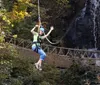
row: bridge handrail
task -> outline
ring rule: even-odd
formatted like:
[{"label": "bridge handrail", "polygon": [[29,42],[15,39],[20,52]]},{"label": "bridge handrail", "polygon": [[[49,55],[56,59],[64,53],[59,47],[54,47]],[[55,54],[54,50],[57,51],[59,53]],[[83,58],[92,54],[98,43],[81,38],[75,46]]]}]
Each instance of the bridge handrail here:
[{"label": "bridge handrail", "polygon": [[[81,49],[77,49],[73,48],[75,49],[71,48],[61,47],[49,45],[47,44],[43,44],[41,45],[44,50],[48,53],[54,53],[58,55],[65,56],[69,56],[67,55],[72,56],[70,55],[76,56],[77,54],[77,56],[82,54],[82,55],[86,56],[90,54],[93,55],[91,54],[95,55],[93,54],[97,55],[96,54],[100,55],[100,51],[99,50],[95,50]],[[28,40],[26,40],[18,38],[14,39],[15,38],[11,38],[8,42],[16,45],[24,48],[31,49],[32,43],[32,41]]]}]

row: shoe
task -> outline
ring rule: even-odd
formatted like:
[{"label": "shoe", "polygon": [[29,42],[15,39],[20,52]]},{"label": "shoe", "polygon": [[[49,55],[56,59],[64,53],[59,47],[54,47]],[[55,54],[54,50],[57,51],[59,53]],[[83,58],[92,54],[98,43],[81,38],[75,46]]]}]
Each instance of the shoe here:
[{"label": "shoe", "polygon": [[38,70],[39,69],[39,65],[36,63],[35,62],[35,66]]},{"label": "shoe", "polygon": [[39,70],[42,71],[42,68],[39,67]]},{"label": "shoe", "polygon": [[42,71],[42,67],[40,65],[38,69],[41,71]]}]

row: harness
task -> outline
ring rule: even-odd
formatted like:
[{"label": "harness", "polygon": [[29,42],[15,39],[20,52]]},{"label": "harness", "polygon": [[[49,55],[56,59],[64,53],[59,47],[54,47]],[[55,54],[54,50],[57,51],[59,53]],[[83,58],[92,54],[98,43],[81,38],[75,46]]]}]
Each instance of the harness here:
[{"label": "harness", "polygon": [[40,49],[40,46],[37,45],[40,44],[41,46],[42,41],[40,37],[38,35],[37,40],[37,42],[34,42],[32,43],[36,45],[36,49],[34,51],[38,53],[38,49]]}]

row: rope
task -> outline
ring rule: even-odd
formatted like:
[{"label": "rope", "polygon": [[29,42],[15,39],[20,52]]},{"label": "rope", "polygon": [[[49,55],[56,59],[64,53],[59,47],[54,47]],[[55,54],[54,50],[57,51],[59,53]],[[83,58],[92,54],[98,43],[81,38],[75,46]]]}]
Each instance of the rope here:
[{"label": "rope", "polygon": [[[38,0],[38,17],[39,25],[41,23],[40,10],[40,1]],[[51,42],[46,36],[46,40],[51,44],[56,45],[60,43],[62,39],[62,38],[57,42],[55,43]],[[38,31],[39,33],[39,29],[38,27]],[[45,33],[44,34],[45,36]]]},{"label": "rope", "polygon": [[[70,29],[69,27],[65,34],[61,37],[59,41],[54,43],[49,40],[47,36],[46,39],[50,44],[55,45],[59,44],[69,31]],[[45,33],[44,34],[45,36]]]},{"label": "rope", "polygon": [[[54,43],[52,42],[46,37],[46,39],[50,44],[55,45],[59,44],[69,31],[71,28],[71,26],[75,20],[77,15],[78,15],[77,13],[75,17],[74,18],[74,19],[69,26],[68,30],[67,30],[63,36],[61,37],[59,41]],[[38,19],[39,23],[41,23],[40,12],[40,1],[38,0]],[[39,33],[39,29],[38,27],[38,31]],[[45,33],[44,34],[45,36]]]},{"label": "rope", "polygon": [[[61,43],[59,42],[54,43],[49,40],[47,36],[46,39],[50,44],[51,44],[55,45]],[[44,34],[45,36],[45,33]]]},{"label": "rope", "polygon": [[[38,17],[39,25],[41,23],[40,12],[40,1],[38,0]],[[38,28],[38,33],[39,31],[39,26]]]},{"label": "rope", "polygon": [[40,13],[40,1],[38,0],[38,21],[41,22]]},{"label": "rope", "polygon": [[62,36],[58,42],[55,43],[51,42],[47,37],[46,39],[50,44],[55,45],[59,44],[63,39],[69,31],[71,28],[71,27],[75,20],[77,15],[79,14],[77,14],[74,18],[70,25],[69,26],[68,30],[67,30],[63,36]]},{"label": "rope", "polygon": [[[59,41],[54,43],[52,42],[46,37],[46,39],[50,44],[55,45],[59,44],[66,35],[68,33],[69,29],[68,29],[66,33],[61,37]],[[39,25],[41,23],[40,10],[40,1],[38,0],[38,17]],[[38,33],[40,29],[38,27]],[[45,36],[45,33],[44,34]]]}]

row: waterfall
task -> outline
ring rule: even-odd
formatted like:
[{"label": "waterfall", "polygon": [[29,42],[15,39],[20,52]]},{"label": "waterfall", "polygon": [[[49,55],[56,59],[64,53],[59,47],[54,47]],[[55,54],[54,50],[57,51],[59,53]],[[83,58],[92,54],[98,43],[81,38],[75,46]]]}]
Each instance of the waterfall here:
[{"label": "waterfall", "polygon": [[100,44],[100,0],[86,0],[85,6],[84,7],[76,17],[76,18],[73,22],[70,27],[70,30],[66,36],[66,38],[70,39],[70,42],[75,45],[74,46],[74,47],[83,48],[92,49],[96,49],[94,50],[100,49],[99,42]]},{"label": "waterfall", "polygon": [[2,1],[0,0],[0,9],[2,6]]},{"label": "waterfall", "polygon": [[[85,49],[83,48],[87,49],[92,52],[93,51],[95,51],[100,50],[100,0],[86,0],[85,6],[84,7],[76,17],[74,21],[73,22],[72,24],[71,22],[70,30],[66,36],[66,39],[69,39],[71,44],[72,44],[72,46],[74,42],[74,47],[73,45],[74,48],[77,47],[75,48]],[[100,66],[100,60],[97,59],[100,58],[100,54],[98,53],[94,53],[96,52],[92,53],[88,56],[91,57],[96,58],[96,62],[95,62],[97,66]]]},{"label": "waterfall", "polygon": [[77,17],[75,22],[81,18],[84,18],[86,9],[87,3],[85,3],[85,7],[83,8],[79,17]]},{"label": "waterfall", "polygon": [[93,19],[93,30],[94,42],[94,48],[97,48],[97,43],[96,30],[96,14],[97,8],[99,5],[98,1],[96,0],[91,0],[91,3],[95,5],[94,6],[93,16],[94,14]]}]

